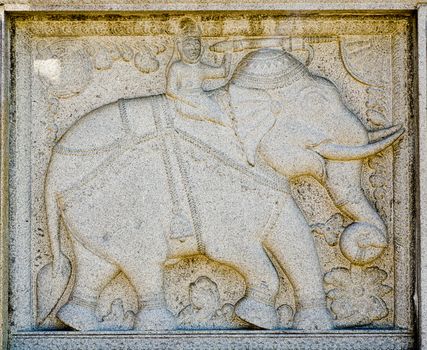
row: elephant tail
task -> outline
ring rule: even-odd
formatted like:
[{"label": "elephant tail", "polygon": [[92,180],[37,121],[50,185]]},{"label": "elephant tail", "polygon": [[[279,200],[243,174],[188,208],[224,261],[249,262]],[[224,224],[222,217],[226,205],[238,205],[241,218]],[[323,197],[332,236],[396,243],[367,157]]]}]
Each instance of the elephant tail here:
[{"label": "elephant tail", "polygon": [[38,273],[36,285],[37,287],[37,313],[38,323],[43,326],[47,326],[52,322],[51,318],[55,316],[59,309],[66,303],[68,299],[74,284],[75,276],[72,261],[69,254],[64,253],[61,247],[60,227],[61,213],[60,205],[61,201],[59,196],[54,193],[47,180],[47,184],[45,187],[45,200],[48,230],[53,258],[51,262],[42,267]]}]

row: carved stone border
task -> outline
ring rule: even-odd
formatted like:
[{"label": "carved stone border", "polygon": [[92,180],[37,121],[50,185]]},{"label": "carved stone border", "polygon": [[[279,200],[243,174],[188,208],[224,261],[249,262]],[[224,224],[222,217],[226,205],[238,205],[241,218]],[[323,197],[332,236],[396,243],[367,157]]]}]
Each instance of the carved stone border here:
[{"label": "carved stone border", "polygon": [[159,0],[157,1],[149,0],[75,0],[3,0],[7,12],[29,11],[114,11],[118,12],[149,11],[219,11],[235,10],[244,11],[250,10],[263,11],[271,10],[276,11],[337,11],[341,10],[345,11],[352,10],[362,11],[393,10],[415,10],[422,1],[412,0],[360,0],[356,1],[346,0],[244,0],[237,1],[223,0],[203,0],[199,1],[195,0]]},{"label": "carved stone border", "polygon": [[[324,350],[366,350],[370,349],[381,350],[414,349],[414,339],[411,334],[392,331],[377,332],[368,334],[363,331],[336,331],[324,333],[323,332],[307,334],[303,332],[257,331],[242,332],[228,331],[218,331],[214,333],[206,331],[199,331],[185,332],[175,331],[166,333],[156,332],[144,334],[122,333],[93,333],[87,332],[76,335],[76,332],[51,332],[21,333],[13,334],[10,344],[10,350],[22,350],[26,349],[39,350],[85,349],[98,350],[110,349],[119,350],[135,350],[158,349],[166,350],[189,349],[231,349],[236,350],[257,349],[262,350],[281,349],[304,350],[314,348]],[[102,339],[102,344],[98,341]]]},{"label": "carved stone border", "polygon": [[0,6],[0,345],[2,349],[6,349],[7,345],[8,325],[8,244],[7,240],[8,234],[7,230],[8,224],[8,136],[8,91],[7,87],[9,79],[8,72],[8,42],[6,26],[6,14],[4,8]]},{"label": "carved stone border", "polygon": [[421,5],[418,10],[418,26],[417,30],[418,38],[418,92],[419,122],[418,126],[419,130],[418,143],[419,169],[419,191],[417,201],[419,206],[418,221],[417,253],[418,257],[417,261],[418,299],[418,344],[420,349],[427,349],[427,38],[427,5]]},{"label": "carved stone border", "polygon": [[[319,349],[401,349],[412,348],[427,349],[427,65],[426,61],[427,55],[427,4],[419,6],[417,11],[418,19],[417,33],[418,37],[418,80],[418,97],[417,101],[418,113],[418,183],[419,189],[416,200],[418,209],[417,218],[416,266],[417,270],[417,340],[411,334],[393,331],[366,332],[362,331],[337,331],[325,333],[305,334],[301,332],[248,332],[218,331],[214,334],[210,332],[180,332],[139,334],[133,333],[122,334],[106,333],[47,332],[21,332],[8,335],[8,282],[9,278],[8,269],[8,169],[9,157],[8,152],[9,86],[10,82],[9,71],[10,64],[9,49],[9,32],[8,23],[9,15],[24,11],[54,11],[58,12],[79,11],[127,11],[186,10],[199,11],[227,9],[229,3],[217,1],[200,6],[193,2],[182,1],[166,4],[150,2],[150,4],[76,5],[44,5],[32,6],[21,4],[0,6],[0,115],[1,119],[0,130],[0,319],[0,343],[2,349],[49,349],[80,348],[100,349],[99,341],[101,337],[105,338],[104,346],[115,349],[137,349],[155,348],[159,349],[194,348],[217,348],[222,346],[235,349],[246,349],[252,346],[261,349],[281,348],[304,349],[314,342]],[[367,2],[319,3],[315,0],[311,3],[289,2],[272,3],[259,0],[240,4],[234,9],[245,10],[266,10],[303,11],[322,10],[326,11],[347,10],[413,10],[416,5],[405,2]]]}]

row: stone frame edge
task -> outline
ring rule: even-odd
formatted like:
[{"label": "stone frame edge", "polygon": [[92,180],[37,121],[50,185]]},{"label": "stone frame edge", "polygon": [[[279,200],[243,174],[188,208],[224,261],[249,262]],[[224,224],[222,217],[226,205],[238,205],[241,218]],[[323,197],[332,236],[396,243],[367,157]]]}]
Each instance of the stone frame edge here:
[{"label": "stone frame edge", "polygon": [[[417,212],[416,233],[416,254],[415,258],[416,276],[415,316],[416,326],[416,345],[418,349],[427,350],[427,4],[421,4],[415,8],[404,4],[400,5],[393,2],[390,7],[380,6],[373,2],[358,5],[354,3],[346,4],[326,4],[317,6],[317,10],[324,11],[337,11],[348,10],[358,11],[391,10],[416,10],[417,25],[416,32],[417,42],[414,46],[414,52],[416,65],[415,70],[415,85],[418,95],[415,99],[418,122],[418,133],[417,137],[418,149],[416,169],[418,190],[416,201]],[[186,4],[184,8],[178,5],[162,4],[151,6],[144,5],[130,6],[119,6],[93,5],[80,7],[74,6],[48,6],[6,5],[0,4],[0,130],[0,282],[0,349],[7,349],[11,346],[8,327],[8,291],[9,287],[8,254],[8,171],[9,165],[8,148],[9,90],[10,82],[9,29],[8,25],[9,17],[15,13],[45,11],[63,13],[92,11],[96,8],[99,12],[110,11],[114,12],[155,11],[161,9],[165,11],[199,11],[218,10],[217,6],[209,7]],[[279,10],[290,11],[295,10],[308,12],[313,10],[313,4],[291,4],[282,4]],[[242,6],[241,10],[250,10],[267,11],[272,9],[257,3],[249,7]],[[24,338],[30,336],[30,333],[12,335]],[[225,11],[227,4],[222,4],[218,6]],[[155,334],[152,338],[159,338],[160,334]]]},{"label": "stone frame edge", "polygon": [[8,59],[9,46],[7,28],[7,14],[3,6],[0,6],[0,100],[0,282],[0,345],[2,349],[6,349],[8,342],[8,282],[9,278],[8,269],[8,210],[9,206],[8,199],[8,118],[9,114],[8,91],[9,78]]},{"label": "stone frame edge", "polygon": [[427,349],[427,141],[426,137],[427,131],[427,31],[427,4],[419,6],[417,13],[417,37],[418,43],[417,47],[418,63],[417,69],[418,77],[418,134],[418,160],[417,173],[419,190],[417,200],[418,211],[417,216],[416,266],[417,272],[416,276],[417,284],[417,308],[416,312],[418,347],[423,350]]}]

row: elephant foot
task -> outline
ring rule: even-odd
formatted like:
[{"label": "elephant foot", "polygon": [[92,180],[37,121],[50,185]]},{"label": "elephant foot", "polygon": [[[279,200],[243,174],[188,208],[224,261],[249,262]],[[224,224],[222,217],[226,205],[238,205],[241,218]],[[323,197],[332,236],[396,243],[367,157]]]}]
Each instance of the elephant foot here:
[{"label": "elephant foot", "polygon": [[276,311],[273,305],[257,300],[249,296],[245,296],[236,304],[235,313],[238,317],[247,322],[261,328],[268,329],[274,329],[278,328],[278,319]]},{"label": "elephant foot", "polygon": [[301,308],[296,314],[294,318],[293,328],[301,330],[330,330],[334,328],[332,317],[326,307],[320,306],[322,307]]},{"label": "elephant foot", "polygon": [[177,322],[175,317],[170,311],[163,307],[161,308],[144,308],[137,314],[135,324],[135,330],[153,330],[157,331],[166,330],[173,330],[177,328]]},{"label": "elephant foot", "polygon": [[65,324],[71,327],[76,330],[82,331],[99,330],[100,323],[98,318],[95,312],[95,307],[92,305],[84,305],[87,303],[80,302],[76,300],[72,299],[72,300],[60,308],[59,312],[57,313],[57,317]]}]

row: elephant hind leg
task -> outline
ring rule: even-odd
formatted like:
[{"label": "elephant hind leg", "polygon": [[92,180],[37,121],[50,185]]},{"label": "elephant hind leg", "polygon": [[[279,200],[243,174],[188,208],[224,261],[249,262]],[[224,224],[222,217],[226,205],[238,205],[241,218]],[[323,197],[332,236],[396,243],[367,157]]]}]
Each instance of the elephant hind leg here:
[{"label": "elephant hind leg", "polygon": [[101,326],[96,313],[97,302],[100,294],[107,284],[118,274],[119,270],[116,266],[107,262],[87,249],[77,239],[72,239],[73,248],[75,257],[76,278],[74,287],[69,300],[59,311],[57,316],[64,323],[77,330],[87,331],[90,330],[100,330]]},{"label": "elephant hind leg", "polygon": [[322,272],[317,252],[310,229],[302,213],[294,201],[291,196],[286,196],[283,201],[283,206],[278,218],[276,225],[265,241],[265,245],[280,266],[287,275],[292,285],[294,290],[297,308],[293,326],[298,329],[333,329],[332,318],[326,306],[325,294],[323,288]]}]

